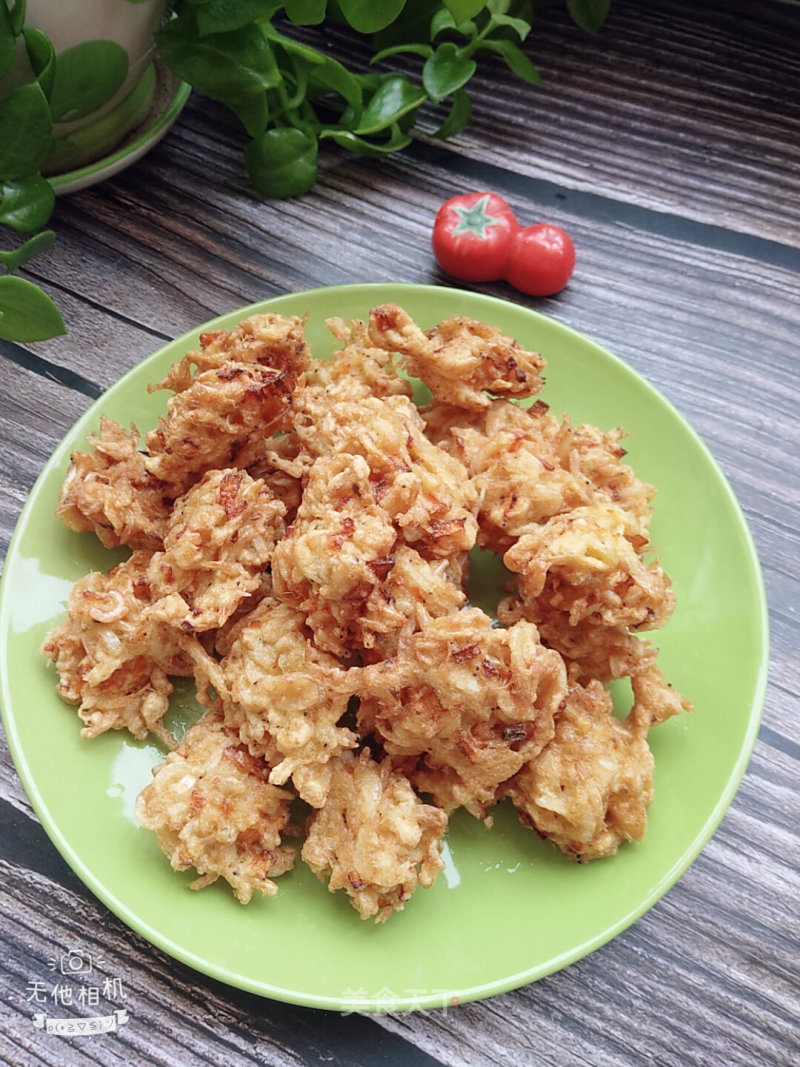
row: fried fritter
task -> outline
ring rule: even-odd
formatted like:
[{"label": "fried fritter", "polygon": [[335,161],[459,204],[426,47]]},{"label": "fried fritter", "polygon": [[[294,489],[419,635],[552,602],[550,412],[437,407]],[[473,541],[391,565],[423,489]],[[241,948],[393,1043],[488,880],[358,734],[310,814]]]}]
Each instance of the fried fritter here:
[{"label": "fried fritter", "polygon": [[286,525],[291,523],[301,502],[303,490],[303,479],[312,461],[302,449],[300,441],[294,433],[280,431],[265,443],[260,455],[247,465],[247,471],[254,478],[263,480],[275,497],[283,502],[286,514]]},{"label": "fried fritter", "polygon": [[401,910],[418,886],[429,887],[444,866],[440,850],[448,820],[444,811],[420,801],[405,776],[394,772],[388,759],[376,763],[366,748],[356,757],[349,752],[331,761],[332,776],[328,796],[323,806],[310,817],[301,854],[303,860],[321,880],[327,879],[330,892],[344,889],[362,919],[374,917],[376,922],[384,922],[394,910]]},{"label": "fried fritter", "polygon": [[323,393],[305,390],[293,406],[292,424],[308,453],[314,457],[341,456],[362,457],[366,462],[373,487],[371,496],[391,518],[405,542],[427,554],[443,557],[470,550],[476,542],[477,524],[475,517],[478,497],[463,464],[431,443],[425,435],[423,421],[416,407],[406,396],[366,397],[334,402]]},{"label": "fried fritter", "polygon": [[629,677],[639,706],[646,711],[649,723],[656,724],[684,711],[691,711],[691,703],[667,682],[658,664],[658,649],[651,643],[621,627],[606,626],[601,620],[590,617],[574,625],[570,621],[568,613],[548,610],[538,601],[517,597],[509,597],[499,603],[497,615],[504,624],[512,624],[520,619],[526,619],[536,625],[544,642],[559,653],[564,660],[570,681],[586,686],[593,679],[606,683]]},{"label": "fried fritter", "polygon": [[168,744],[175,742],[162,723],[174,687],[169,676],[193,676],[192,662],[184,650],[191,639],[169,620],[179,624],[184,604],[163,601],[155,613],[148,576],[151,554],[141,549],[105,574],[94,571],[74,584],[70,593],[67,618],[49,634],[41,649],[55,663],[59,678],[57,692],[66,703],[76,705],[84,725],[81,736],[94,737],[110,729],[125,729],[141,740],[153,732]]},{"label": "fried fritter", "polygon": [[643,556],[649,545],[637,521],[618,505],[593,503],[550,518],[519,538],[504,554],[503,561],[510,571],[520,574],[520,588],[524,597],[544,605],[546,609],[567,613],[571,626],[591,617],[612,628],[627,627],[645,630],[661,627],[668,621],[675,604],[669,580],[657,562],[645,563]]},{"label": "fried fritter", "polygon": [[478,818],[486,820],[488,808],[495,802],[498,787],[521,768],[552,736],[554,714],[566,691],[566,674],[560,655],[543,647],[535,627],[523,621],[507,629],[494,627],[490,618],[478,608],[468,608],[433,620],[401,646],[395,658],[364,668],[358,721],[361,735],[376,734],[386,752],[393,756],[418,758],[409,778],[447,812],[462,805]]},{"label": "fried fritter", "polygon": [[220,664],[228,696],[223,701],[225,720],[254,754],[265,756],[273,766],[270,782],[282,786],[292,776],[297,792],[309,803],[319,807],[324,801],[329,777],[324,765],[334,756],[357,745],[357,736],[347,727],[339,724],[346,712],[356,676],[344,671],[336,658],[315,647],[303,615],[290,606],[267,597],[250,614],[243,617],[228,635],[228,650]]},{"label": "fried fritter", "polygon": [[640,481],[628,464],[623,463],[622,430],[604,432],[583,424],[574,428],[566,415],[560,424],[541,400],[527,409],[504,400],[494,400],[484,412],[468,413],[446,405],[434,404],[424,412],[429,435],[439,446],[459,457],[469,471],[481,499],[479,543],[500,554],[510,548],[520,536],[535,531],[537,526],[555,516],[592,503],[612,503],[623,508],[644,532],[651,517],[652,486]]},{"label": "fried fritter", "polygon": [[468,561],[466,553],[447,559],[441,558],[425,559],[417,550],[400,544],[378,570],[380,584],[366,603],[361,625],[368,637],[361,652],[361,659],[368,663],[380,662],[396,655],[402,642],[412,634],[422,629],[433,619],[459,611],[466,604],[467,596],[464,587]]},{"label": "fried fritter", "polygon": [[394,395],[412,396],[412,387],[408,380],[398,375],[392,361],[392,353],[384,348],[371,345],[366,324],[360,320],[345,321],[340,318],[333,317],[326,320],[326,326],[342,345],[330,359],[312,361],[306,381],[308,389],[324,390],[327,396],[336,402],[366,396],[384,397]]},{"label": "fried fritter", "polygon": [[169,400],[166,417],[159,418],[158,426],[147,434],[145,464],[147,470],[166,485],[169,496],[174,499],[181,495],[207,471],[234,466],[248,467],[263,455],[265,444],[272,434],[284,426],[297,379],[289,370],[231,361],[216,369],[205,370],[196,375],[188,386]]},{"label": "fried fritter", "polygon": [[646,739],[648,723],[634,711],[623,723],[614,716],[611,697],[599,682],[593,680],[586,688],[574,686],[556,716],[554,737],[511,781],[507,790],[523,821],[569,856],[582,861],[613,855],[623,841],[641,841],[647,826],[647,810],[653,799],[653,758]]},{"label": "fried fritter", "polygon": [[217,717],[208,714],[187,731],[177,749],[153,769],[153,781],[142,790],[136,801],[136,817],[140,825],[155,832],[160,846],[177,872],[194,867],[199,877],[189,885],[193,889],[201,889],[221,877],[229,883],[240,903],[247,904],[255,891],[271,897],[279,889],[273,879],[294,867],[296,849],[281,844],[281,834],[289,824],[292,794],[269,784],[269,765],[249,753],[233,732]]},{"label": "fried fritter", "polygon": [[363,618],[366,603],[380,585],[382,569],[391,557],[397,538],[397,532],[387,512],[376,503],[367,462],[360,456],[320,456],[311,467],[302,500],[294,522],[274,551],[272,572],[275,595],[304,614],[319,649],[343,658],[369,640]]},{"label": "fried fritter", "polygon": [[409,374],[417,377],[427,385],[436,400],[468,410],[481,410],[490,404],[489,394],[510,397],[530,397],[540,392],[543,386],[541,375],[545,362],[539,354],[526,351],[513,339],[491,325],[462,316],[441,321],[434,329],[423,332],[405,311],[395,304],[384,304],[371,310],[369,320],[369,336],[374,345],[399,353]]},{"label": "fried fritter", "polygon": [[161,389],[182,392],[192,384],[194,374],[210,370],[218,370],[231,361],[242,364],[255,364],[281,372],[286,371],[297,381],[310,364],[311,354],[305,335],[305,320],[298,317],[267,313],[252,316],[242,321],[230,330],[207,331],[199,336],[200,348],[189,350],[183,358],[171,366],[166,375],[159,383],[148,387],[151,392]]},{"label": "fried fritter", "polygon": [[260,587],[263,572],[270,560],[276,543],[282,535],[285,505],[274,497],[263,481],[253,479],[245,472],[234,468],[209,472],[174,504],[164,541],[164,552],[155,554],[149,569],[150,586],[163,595],[176,592],[187,602],[187,612],[180,626],[187,631],[207,631],[221,627],[239,606]]},{"label": "fried fritter", "polygon": [[101,416],[99,434],[88,436],[93,450],[86,452],[74,452],[62,487],[56,514],[70,528],[78,532],[92,531],[105,547],[127,546],[155,550],[162,547],[171,509],[166,498],[166,487],[146,469],[144,457],[138,450],[140,435],[134,426],[128,433],[108,416]]},{"label": "fried fritter", "polygon": [[[161,765],[137,802],[139,822],[154,830],[173,867],[198,870],[193,889],[226,878],[240,901],[277,891],[272,878],[293,866],[294,850],[281,845],[293,798],[311,807],[301,858],[333,890],[344,889],[360,916],[382,922],[442,869],[441,844],[450,813],[461,806],[490,826],[493,805],[510,797],[522,819],[569,856],[583,860],[614,854],[621,842],[641,839],[653,790],[648,728],[691,706],[663,677],[656,647],[638,635],[665,625],[675,596],[649,541],[654,492],[624,461],[623,432],[558,420],[543,401],[520,405],[541,390],[544,360],[494,327],[458,315],[424,331],[396,304],[373,308],[368,321],[326,320],[339,348],[329,360],[312,358],[301,317],[254,315],[231,330],[209,332],[151,388],[172,390],[165,415],[144,439],[103,417],[91,451],[74,453],[58,507],[59,516],[76,531],[93,531],[106,547],[130,546],[133,555],[106,574],[91,573],[73,586],[67,616],[42,645],[58,672],[58,693],[77,708],[86,738],[115,728],[177,744],[163,722],[176,676],[191,677],[205,714]],[[470,603],[469,568],[475,546],[503,561],[510,577],[494,618]],[[608,686],[621,704],[628,679],[632,704],[624,721],[614,713]],[[409,373],[429,388],[431,401],[418,409]]]}]

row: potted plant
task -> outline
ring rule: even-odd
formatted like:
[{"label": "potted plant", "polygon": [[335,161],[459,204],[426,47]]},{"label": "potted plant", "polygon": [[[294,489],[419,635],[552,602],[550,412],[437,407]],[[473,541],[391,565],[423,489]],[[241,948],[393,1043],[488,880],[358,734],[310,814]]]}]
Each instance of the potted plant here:
[{"label": "potted plant", "polygon": [[154,88],[154,34],[165,19],[167,0],[5,0],[0,0],[0,176],[0,223],[27,239],[14,250],[0,252],[6,274],[0,278],[0,337],[31,342],[65,331],[62,317],[55,305],[36,285],[16,276],[16,270],[52,244],[55,235],[44,228],[54,207],[54,190],[47,176],[74,169],[109,152],[145,116]]},{"label": "potted plant", "polygon": [[[200,93],[231,108],[245,131],[244,163],[255,190],[268,198],[300,195],[315,185],[319,147],[329,143],[357,154],[380,157],[408,146],[424,114],[433,137],[450,138],[469,124],[471,113],[467,86],[483,56],[501,60],[522,80],[537,85],[540,77],[523,49],[538,0],[287,0],[176,0],[166,22],[164,0],[26,0],[0,0],[0,224],[16,233],[23,242],[10,251],[0,251],[0,338],[21,341],[43,340],[66,329],[56,306],[36,285],[15,275],[17,270],[51,245],[55,236],[46,227],[54,206],[52,172],[74,163],[76,142],[89,141],[88,151],[103,151],[97,128],[116,109],[129,105],[128,118],[135,116],[142,76],[131,57],[126,65],[108,22],[102,36],[95,15],[89,21],[92,45],[105,60],[101,85],[88,77],[97,64],[72,64],[69,49],[87,48],[74,38],[64,51],[43,27],[49,9],[98,4],[124,9],[139,27],[146,54],[154,40],[158,56],[174,74]],[[366,60],[349,67],[330,56],[323,45],[333,26],[352,34]],[[606,17],[610,0],[565,0],[573,19],[584,29],[596,33]]]}]

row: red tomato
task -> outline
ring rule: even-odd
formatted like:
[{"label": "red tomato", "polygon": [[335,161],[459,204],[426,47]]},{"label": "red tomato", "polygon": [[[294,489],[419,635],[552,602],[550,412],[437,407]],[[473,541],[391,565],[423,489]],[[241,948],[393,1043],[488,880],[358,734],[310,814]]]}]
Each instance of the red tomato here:
[{"label": "red tomato", "polygon": [[502,196],[491,192],[474,192],[453,197],[446,201],[438,211],[433,229],[432,242],[434,254],[442,270],[459,280],[475,282],[500,280],[503,276],[506,262],[518,225],[514,212]]},{"label": "red tomato", "polygon": [[565,287],[573,272],[576,258],[573,242],[565,231],[552,224],[542,223],[519,229],[516,234],[506,262],[505,280],[516,289],[529,295],[540,296],[553,295]]}]

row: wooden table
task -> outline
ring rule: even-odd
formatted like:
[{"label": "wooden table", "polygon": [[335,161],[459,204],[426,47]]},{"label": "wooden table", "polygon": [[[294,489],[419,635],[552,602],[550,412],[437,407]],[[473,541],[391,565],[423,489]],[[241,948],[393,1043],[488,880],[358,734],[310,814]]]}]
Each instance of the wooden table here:
[{"label": "wooden table", "polygon": [[[327,152],[317,188],[299,200],[264,203],[251,193],[240,162],[241,135],[226,112],[194,96],[165,140],[141,161],[109,181],[60,200],[54,220],[58,242],[33,275],[60,303],[70,326],[66,337],[32,346],[2,343],[2,542],[4,550],[34,479],[72,422],[121,374],[169,339],[223,312],[272,295],[340,283],[390,280],[448,285],[429,252],[430,227],[440,201],[459,190],[496,188],[525,219],[546,218],[569,229],[579,250],[578,270],[567,290],[542,301],[513,294],[501,283],[478,287],[547,313],[607,346],[650,380],[691,422],[720,464],[740,501],[760,554],[771,609],[771,668],[763,724],[740,790],[712,841],[672,890],[631,928],[585,959],[532,985],[457,1009],[369,1016],[315,1010],[264,1000],[205,978],[134,935],[88,892],[57,854],[34,815],[4,747],[1,809],[3,874],[0,1059],[11,1064],[402,1064],[787,1065],[800,1060],[798,940],[798,650],[800,453],[798,363],[800,299],[800,6],[770,2],[669,0],[657,5],[614,0],[608,25],[596,39],[580,33],[559,8],[541,14],[527,47],[544,78],[541,90],[525,89],[500,67],[485,68],[475,86],[473,123],[450,144],[418,142],[400,155],[378,163]],[[70,938],[112,960],[127,997],[129,1023],[106,1037],[62,1039],[33,1027],[32,982],[53,982],[48,963]]]}]

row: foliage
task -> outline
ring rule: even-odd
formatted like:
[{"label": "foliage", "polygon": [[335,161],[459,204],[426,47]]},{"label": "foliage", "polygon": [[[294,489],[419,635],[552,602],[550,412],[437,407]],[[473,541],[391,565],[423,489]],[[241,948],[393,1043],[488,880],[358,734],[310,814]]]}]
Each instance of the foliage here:
[{"label": "foliage", "polygon": [[[524,82],[537,85],[540,76],[522,47],[531,29],[535,0],[287,0],[176,0],[173,18],[156,34],[157,49],[164,62],[199,93],[224,104],[238,117],[248,137],[243,159],[253,185],[264,197],[300,196],[316,183],[319,146],[328,142],[359,155],[380,157],[408,146],[423,104],[442,115],[434,137],[451,138],[469,125],[471,108],[467,87],[483,57],[496,57]],[[40,172],[53,147],[52,124],[65,105],[56,78],[58,63],[51,43],[43,33],[25,25],[25,0],[0,0],[0,80],[10,72],[19,45],[26,51],[33,78],[0,97],[0,224],[25,239],[17,249],[0,255],[0,337],[23,342],[47,338],[65,330],[58,308],[38,287],[13,276],[13,272],[52,243],[52,232],[45,229],[54,207],[53,188]],[[324,42],[332,27],[353,34],[368,60],[360,70],[346,66],[324,51]],[[607,16],[610,0],[564,0],[573,19],[586,32],[597,32]]]}]

